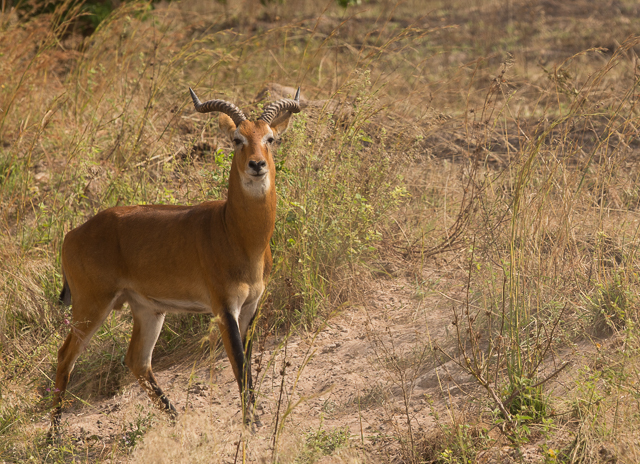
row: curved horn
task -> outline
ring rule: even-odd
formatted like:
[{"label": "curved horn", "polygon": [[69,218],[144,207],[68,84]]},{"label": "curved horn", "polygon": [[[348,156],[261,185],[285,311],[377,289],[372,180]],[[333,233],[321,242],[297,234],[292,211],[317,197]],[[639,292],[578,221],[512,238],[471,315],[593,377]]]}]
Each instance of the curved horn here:
[{"label": "curved horn", "polygon": [[237,126],[243,121],[247,119],[243,112],[238,107],[231,103],[223,100],[210,100],[202,103],[191,88],[189,89],[196,111],[203,113],[207,113],[216,111],[227,114]]},{"label": "curved horn", "polygon": [[288,111],[292,113],[296,113],[300,112],[300,89],[299,87],[293,100],[289,99],[282,99],[272,103],[267,106],[264,110],[262,115],[257,119],[265,121],[267,124],[271,124],[274,119],[277,115],[283,111]]}]

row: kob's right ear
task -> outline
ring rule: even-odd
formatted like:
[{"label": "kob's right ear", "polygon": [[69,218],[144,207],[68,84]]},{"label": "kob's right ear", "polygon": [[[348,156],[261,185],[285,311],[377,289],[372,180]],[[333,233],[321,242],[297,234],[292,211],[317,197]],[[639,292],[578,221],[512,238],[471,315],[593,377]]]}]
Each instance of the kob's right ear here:
[{"label": "kob's right ear", "polygon": [[231,118],[226,114],[220,112],[219,119],[219,126],[223,133],[232,141],[234,140],[234,135],[237,127]]}]

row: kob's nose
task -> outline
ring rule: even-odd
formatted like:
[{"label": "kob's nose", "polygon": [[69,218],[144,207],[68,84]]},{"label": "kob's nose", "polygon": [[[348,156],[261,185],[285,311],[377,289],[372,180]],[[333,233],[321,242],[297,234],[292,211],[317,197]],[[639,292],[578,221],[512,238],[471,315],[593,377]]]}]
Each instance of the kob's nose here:
[{"label": "kob's nose", "polygon": [[254,170],[256,174],[259,174],[262,169],[266,166],[266,162],[265,160],[257,161],[250,160],[248,164],[250,169]]}]

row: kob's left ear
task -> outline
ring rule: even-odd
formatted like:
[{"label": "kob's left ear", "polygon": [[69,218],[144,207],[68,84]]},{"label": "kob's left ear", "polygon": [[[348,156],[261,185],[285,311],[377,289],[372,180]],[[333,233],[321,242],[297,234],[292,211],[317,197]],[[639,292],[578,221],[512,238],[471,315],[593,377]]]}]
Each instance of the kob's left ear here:
[{"label": "kob's left ear", "polygon": [[274,120],[270,125],[275,137],[278,137],[284,133],[288,129],[291,119],[292,113],[288,111],[284,111],[278,116]]}]

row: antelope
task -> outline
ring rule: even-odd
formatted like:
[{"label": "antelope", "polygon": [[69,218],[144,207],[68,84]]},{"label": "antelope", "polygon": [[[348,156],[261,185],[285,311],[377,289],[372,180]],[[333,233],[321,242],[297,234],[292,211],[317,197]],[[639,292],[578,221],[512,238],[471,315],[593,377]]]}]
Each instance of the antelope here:
[{"label": "antelope", "polygon": [[224,100],[200,101],[193,90],[189,89],[196,111],[203,113],[220,112],[219,127],[235,144],[235,152],[229,176],[227,200],[206,202],[193,206],[147,205],[113,207],[100,212],[65,235],[61,255],[63,282],[60,300],[63,305],[72,305],[72,329],[59,350],[49,438],[58,431],[62,414],[62,402],[75,362],[112,310],[119,310],[128,301],[133,317],[133,328],[125,362],[154,404],[168,413],[174,421],[178,413],[156,381],[151,364],[153,351],[167,312],[207,313],[216,315],[224,347],[240,391],[243,422],[260,424],[257,414],[249,414],[255,403],[251,372],[251,340],[247,335],[272,266],[270,242],[275,225],[276,205],[274,150],[274,140],[287,129],[292,114],[300,111],[300,88],[293,99],[281,99],[267,106],[257,121],[249,121],[237,106]]}]

